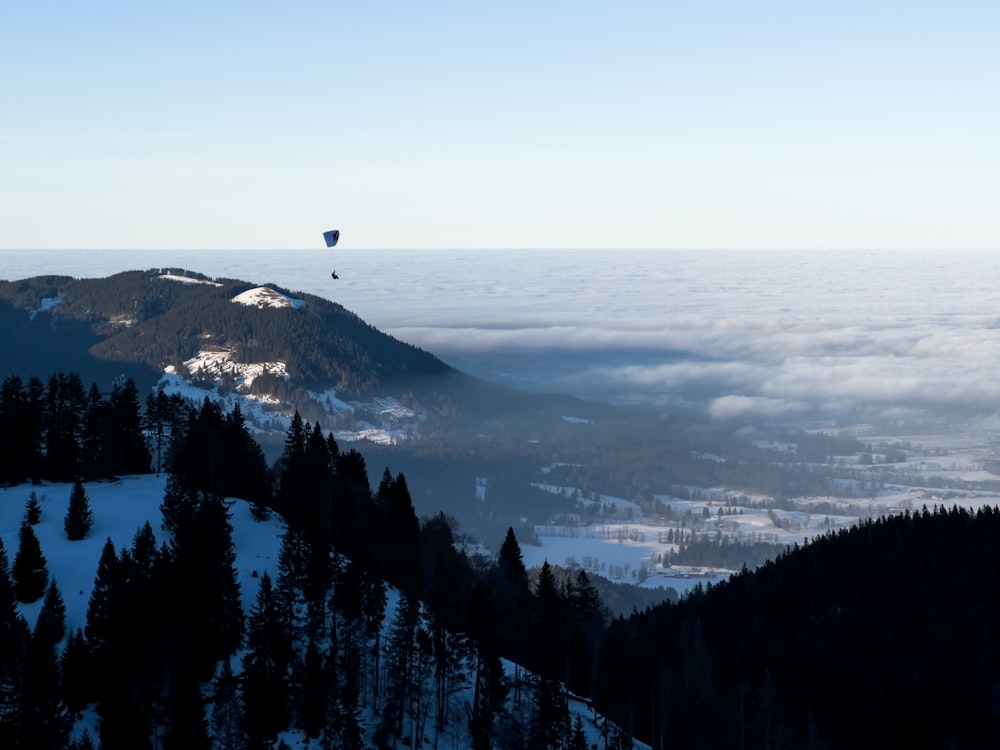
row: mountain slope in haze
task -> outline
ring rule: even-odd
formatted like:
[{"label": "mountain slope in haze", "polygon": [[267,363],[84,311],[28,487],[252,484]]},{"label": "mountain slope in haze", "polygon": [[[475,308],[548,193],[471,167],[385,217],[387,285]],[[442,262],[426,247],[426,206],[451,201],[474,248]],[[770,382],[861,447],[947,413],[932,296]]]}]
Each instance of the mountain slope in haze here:
[{"label": "mountain slope in haze", "polygon": [[157,373],[168,364],[178,368],[204,350],[228,351],[233,362],[245,364],[273,360],[285,362],[287,377],[303,388],[337,387],[353,394],[370,394],[391,386],[402,377],[441,376],[455,372],[434,356],[383,334],[338,304],[316,297],[230,279],[212,280],[188,271],[151,270],[124,272],[101,280],[45,276],[14,282],[0,282],[0,298],[5,304],[5,320],[21,323],[21,329],[44,338],[46,331],[87,331],[88,350],[94,359],[142,365]]},{"label": "mountain slope in haze", "polygon": [[[144,390],[170,375],[164,382],[168,387],[182,380],[219,395],[237,394],[257,401],[265,411],[286,416],[294,410],[330,425],[340,418],[345,428],[354,428],[357,414],[345,405],[391,398],[398,405],[445,409],[453,392],[475,383],[434,356],[384,334],[341,306],[319,297],[231,279],[209,279],[197,273],[172,269],[125,272],[101,279],[76,279],[54,275],[0,283],[0,348],[7,353],[0,376],[40,374],[71,369],[105,388],[115,377],[128,376]],[[273,429],[281,433],[288,423],[280,419]]]},{"label": "mountain slope in haze", "polygon": [[567,396],[525,394],[463,374],[429,353],[383,333],[337,303],[316,296],[234,279],[214,279],[178,268],[123,272],[106,278],[76,279],[65,276],[42,276],[16,281],[0,281],[0,349],[7,354],[0,366],[0,377],[72,370],[105,390],[115,378],[131,377],[143,392],[159,383],[169,388],[192,384],[212,398],[241,397],[245,416],[258,432],[283,433],[294,409],[307,419],[363,437],[386,426],[394,435],[413,434],[427,420],[451,421],[458,416],[493,416],[514,411],[541,412],[583,408],[584,403]]}]

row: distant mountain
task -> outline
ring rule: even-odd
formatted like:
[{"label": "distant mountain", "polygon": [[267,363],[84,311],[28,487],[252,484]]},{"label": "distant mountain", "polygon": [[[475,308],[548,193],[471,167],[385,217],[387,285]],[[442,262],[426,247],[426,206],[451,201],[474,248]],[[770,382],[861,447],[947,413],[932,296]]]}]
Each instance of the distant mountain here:
[{"label": "distant mountain", "polygon": [[[181,380],[225,394],[239,394],[256,400],[272,413],[285,414],[297,408],[305,417],[331,423],[339,418],[346,429],[355,415],[344,404],[385,398],[443,408],[453,388],[473,381],[429,353],[385,335],[341,306],[319,297],[232,279],[210,279],[198,273],[174,268],[126,272],[98,279],[45,276],[0,284],[0,348],[6,353],[0,375],[46,375],[52,371],[72,370],[105,389],[116,376],[131,376],[142,388],[159,382],[176,388]],[[278,421],[273,431],[283,432],[288,422]]]}]

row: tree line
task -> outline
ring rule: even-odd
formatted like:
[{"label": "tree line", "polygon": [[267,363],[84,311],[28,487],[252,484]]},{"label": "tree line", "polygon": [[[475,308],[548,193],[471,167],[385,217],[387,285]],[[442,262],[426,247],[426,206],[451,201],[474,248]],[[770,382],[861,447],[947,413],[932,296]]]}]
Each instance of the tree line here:
[{"label": "tree line", "polygon": [[138,390],[131,378],[113,385],[109,393],[104,393],[93,383],[88,391],[78,373],[60,373],[51,375],[45,383],[35,376],[23,380],[18,376],[7,376],[0,387],[0,485],[9,486],[27,481],[38,482],[44,480],[63,482],[78,480],[91,481],[116,475],[145,473],[151,470],[151,458],[145,437],[143,416]]}]

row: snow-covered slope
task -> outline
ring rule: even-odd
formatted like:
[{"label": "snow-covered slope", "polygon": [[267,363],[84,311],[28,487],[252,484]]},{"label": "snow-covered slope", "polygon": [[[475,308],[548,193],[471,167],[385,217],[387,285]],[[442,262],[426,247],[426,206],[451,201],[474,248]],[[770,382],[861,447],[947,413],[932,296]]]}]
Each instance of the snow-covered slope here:
[{"label": "snow-covered slope", "polygon": [[[149,521],[159,541],[164,540],[159,509],[166,481],[165,476],[126,476],[116,481],[89,483],[84,486],[94,515],[94,525],[84,541],[67,541],[63,528],[71,484],[21,485],[0,490],[0,534],[11,563],[18,549],[18,533],[29,496],[34,492],[42,508],[41,522],[33,527],[45,557],[50,578],[56,581],[64,598],[68,628],[84,628],[90,594],[104,544],[109,537],[118,549],[130,546],[136,531]],[[257,595],[260,577],[266,570],[273,579],[277,577],[277,563],[283,524],[277,516],[262,522],[253,518],[248,502],[231,500],[231,509],[236,563],[245,613],[249,612]],[[589,745],[600,746],[603,718],[596,717],[588,701],[569,695],[571,720],[581,715]],[[445,738],[449,747],[469,748],[469,738],[460,720]],[[300,730],[281,732],[280,739],[294,747],[314,746]],[[85,728],[96,736],[96,713],[89,709],[77,723],[75,734],[78,738]],[[30,625],[34,626],[43,602],[17,605]],[[471,700],[473,686],[469,682],[462,693],[454,696],[456,715],[461,716],[465,701]],[[389,590],[389,602],[383,627],[387,628],[399,599],[398,593]],[[508,710],[522,721],[527,721],[528,700],[520,706],[509,705]],[[362,715],[361,724],[370,728],[377,724],[376,716]],[[511,679],[515,678],[516,667],[509,662],[504,666]],[[647,747],[636,742],[637,750]]]},{"label": "snow-covered slope", "polygon": [[[0,534],[11,564],[18,550],[18,534],[29,495],[34,492],[42,508],[41,522],[33,528],[46,559],[50,578],[57,582],[65,602],[68,628],[79,628],[85,626],[87,605],[104,544],[109,537],[118,549],[130,546],[136,531],[149,521],[159,542],[164,541],[159,507],[163,498],[165,475],[126,476],[116,481],[88,483],[85,488],[94,516],[94,525],[85,540],[74,542],[67,541],[63,525],[72,484],[21,485],[0,490]],[[282,527],[280,519],[258,522],[253,519],[247,502],[236,500],[231,505],[234,545],[236,549],[238,571],[245,611],[249,611],[256,597],[259,575],[267,570],[274,577]],[[20,604],[21,612],[33,627],[41,606],[40,600],[31,604]]]},{"label": "snow-covered slope", "polygon": [[280,293],[268,287],[261,286],[250,289],[235,296],[232,301],[241,304],[249,306],[279,308],[301,308],[305,306],[305,300],[296,299]]}]

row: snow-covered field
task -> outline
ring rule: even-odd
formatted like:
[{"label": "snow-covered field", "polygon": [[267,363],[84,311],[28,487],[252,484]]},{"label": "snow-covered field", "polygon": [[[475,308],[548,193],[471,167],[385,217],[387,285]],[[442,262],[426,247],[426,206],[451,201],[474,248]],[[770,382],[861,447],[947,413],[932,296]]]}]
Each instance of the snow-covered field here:
[{"label": "snow-covered field", "polygon": [[[136,531],[149,521],[159,542],[164,541],[159,507],[163,498],[165,475],[125,476],[117,481],[87,483],[85,488],[94,517],[94,525],[85,539],[77,542],[67,542],[63,525],[72,484],[45,484],[37,486],[26,484],[0,490],[0,534],[11,565],[18,550],[18,534],[30,493],[34,492],[42,508],[41,522],[33,528],[46,559],[50,578],[55,580],[64,598],[68,628],[79,628],[85,626],[87,606],[102,550],[107,539],[111,539],[117,550],[130,546]],[[234,500],[231,507],[236,562],[245,610],[249,611],[257,595],[258,576],[265,571],[275,577],[282,524],[276,517],[264,522],[254,521],[247,502]],[[42,605],[40,601],[18,605],[32,626]]]},{"label": "snow-covered field", "polygon": [[[697,534],[785,544],[803,543],[828,531],[849,527],[864,518],[953,505],[969,509],[1000,505],[1000,491],[989,486],[1000,478],[982,468],[994,449],[987,435],[863,436],[874,446],[909,445],[904,458],[887,463],[885,452],[874,452],[871,465],[858,456],[837,457],[837,468],[857,472],[862,479],[850,481],[853,490],[860,481],[869,488],[862,498],[855,494],[792,498],[784,502],[794,510],[780,510],[772,497],[719,487],[688,487],[689,495],[701,498],[696,500],[654,494],[677,516],[686,516],[684,523],[645,516],[638,503],[605,494],[589,502],[604,509],[604,521],[587,526],[535,525],[541,546],[522,544],[522,553],[527,567],[539,566],[546,560],[555,565],[581,567],[616,581],[651,587],[671,587],[683,594],[697,585],[725,581],[735,570],[678,565],[665,569],[659,562],[665,554],[678,548],[665,540],[667,530],[682,528]],[[569,497],[580,496],[578,488],[539,484],[540,489]],[[765,446],[785,453],[795,446],[777,443]],[[964,483],[962,488],[943,489],[940,485],[947,481]],[[901,474],[910,478],[905,484],[892,480]]]}]

